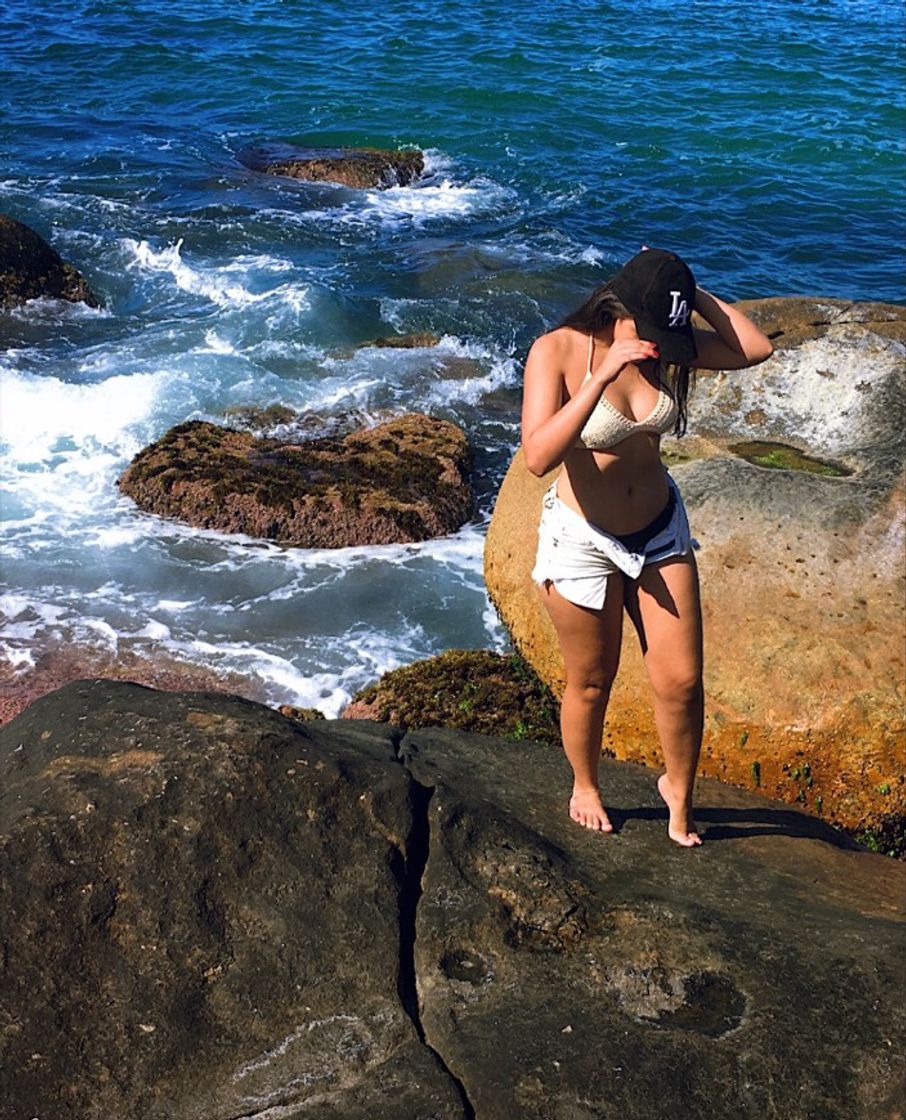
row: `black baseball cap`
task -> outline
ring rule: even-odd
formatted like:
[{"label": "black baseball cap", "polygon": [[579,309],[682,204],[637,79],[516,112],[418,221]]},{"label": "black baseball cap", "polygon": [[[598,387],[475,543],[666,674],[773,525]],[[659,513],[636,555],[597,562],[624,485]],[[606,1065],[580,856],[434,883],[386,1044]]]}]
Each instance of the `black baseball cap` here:
[{"label": "black baseball cap", "polygon": [[691,321],[696,291],[695,279],[687,265],[674,253],[660,249],[648,249],[642,251],[626,263],[609,282],[609,286],[634,318],[639,337],[657,344],[660,355],[665,361],[679,365],[688,364],[698,356]]}]

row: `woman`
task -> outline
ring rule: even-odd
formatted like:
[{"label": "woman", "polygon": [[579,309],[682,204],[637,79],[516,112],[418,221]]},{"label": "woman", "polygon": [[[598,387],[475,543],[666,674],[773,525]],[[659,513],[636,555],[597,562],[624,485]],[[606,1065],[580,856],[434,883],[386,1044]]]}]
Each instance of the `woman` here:
[{"label": "woman", "polygon": [[[692,368],[739,369],[762,362],[772,354],[771,342],[746,315],[696,286],[692,273],[678,257],[664,250],[644,249],[559,326],[536,340],[526,361],[521,440],[528,469],[540,477],[561,463],[563,468],[544,500],[534,576],[558,635],[567,677],[561,712],[562,741],[574,775],[569,815],[587,829],[613,831],[600,797],[598,768],[605,712],[619,660],[624,606],[638,633],[654,697],[655,721],[667,765],[657,787],[669,810],[668,836],[686,848],[702,843],[693,821],[692,798],[703,727],[702,630],[697,571],[682,498],[659,458],[659,435],[671,430],[679,436],[686,428],[686,406]],[[689,319],[694,309],[714,330],[694,330]]]}]

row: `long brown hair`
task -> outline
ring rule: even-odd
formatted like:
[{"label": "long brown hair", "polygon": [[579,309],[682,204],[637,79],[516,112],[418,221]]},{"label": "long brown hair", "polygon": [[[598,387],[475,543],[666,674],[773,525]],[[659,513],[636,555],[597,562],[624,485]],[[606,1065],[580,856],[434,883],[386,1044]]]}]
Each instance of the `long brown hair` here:
[{"label": "long brown hair", "polygon": [[[632,315],[608,285],[604,284],[593,290],[587,299],[559,323],[557,327],[569,327],[585,333],[599,333],[605,330],[617,319],[633,319]],[[673,433],[677,437],[684,435],[687,427],[687,401],[695,383],[694,369],[687,365],[678,365],[658,359],[655,369],[656,382],[672,397],[677,407],[677,417]]]}]

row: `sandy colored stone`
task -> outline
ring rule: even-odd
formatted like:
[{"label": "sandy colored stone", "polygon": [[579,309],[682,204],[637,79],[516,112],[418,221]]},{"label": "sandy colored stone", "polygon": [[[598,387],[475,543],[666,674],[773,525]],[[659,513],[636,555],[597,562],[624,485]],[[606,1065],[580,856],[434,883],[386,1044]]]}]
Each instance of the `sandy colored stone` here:
[{"label": "sandy colored stone", "polygon": [[[904,352],[904,308],[801,299],[749,302],[746,309],[794,341],[756,369],[701,375],[690,406],[690,438],[664,441],[664,450],[688,506],[702,579],[705,634],[706,727],[700,772],[782,797],[850,828],[901,828],[906,808],[904,764],[904,702],[906,698],[906,605],[904,601]],[[563,670],[553,630],[530,580],[541,496],[554,477],[532,477],[518,452],[502,485],[488,533],[485,560],[486,585],[518,649],[559,696],[563,693]],[[617,757],[659,766],[661,759],[648,687],[635,633],[626,626],[619,677],[612,696],[603,746]],[[755,467],[726,450],[738,440],[777,441],[848,467],[848,478]]]}]

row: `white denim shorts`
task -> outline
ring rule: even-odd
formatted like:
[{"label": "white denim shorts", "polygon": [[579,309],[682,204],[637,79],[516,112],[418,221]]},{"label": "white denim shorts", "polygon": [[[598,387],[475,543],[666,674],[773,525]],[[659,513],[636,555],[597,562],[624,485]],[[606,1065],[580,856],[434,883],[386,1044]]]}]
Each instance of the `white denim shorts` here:
[{"label": "white denim shorts", "polygon": [[536,558],[531,579],[542,585],[550,581],[563,597],[577,605],[600,610],[605,600],[608,576],[618,571],[635,580],[644,566],[690,552],[693,546],[687,515],[680,493],[673,479],[667,475],[670,497],[667,507],[650,524],[638,532],[623,536],[609,534],[593,525],[556,496],[556,482],[548,489],[543,500]]}]

